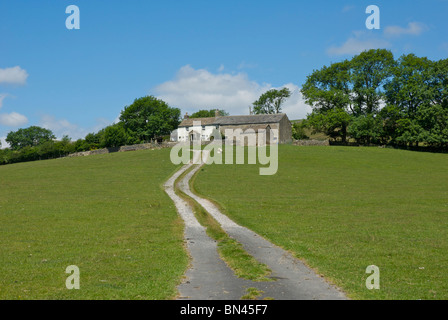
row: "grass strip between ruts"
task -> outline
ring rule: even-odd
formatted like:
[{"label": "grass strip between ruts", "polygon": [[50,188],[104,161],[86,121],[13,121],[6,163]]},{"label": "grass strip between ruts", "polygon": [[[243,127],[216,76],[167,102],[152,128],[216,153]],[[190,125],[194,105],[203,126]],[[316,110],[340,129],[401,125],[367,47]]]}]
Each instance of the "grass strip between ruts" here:
[{"label": "grass strip between ruts", "polygon": [[238,277],[249,280],[256,281],[274,281],[270,277],[271,271],[266,265],[259,262],[253,257],[247,253],[239,242],[232,238],[222,229],[220,225],[200,204],[180,190],[177,186],[178,182],[186,176],[194,167],[193,165],[192,167],[179,176],[175,183],[175,192],[186,201],[188,202],[193,209],[195,215],[201,225],[205,227],[208,235],[218,243],[218,252],[221,258],[234,272]]}]

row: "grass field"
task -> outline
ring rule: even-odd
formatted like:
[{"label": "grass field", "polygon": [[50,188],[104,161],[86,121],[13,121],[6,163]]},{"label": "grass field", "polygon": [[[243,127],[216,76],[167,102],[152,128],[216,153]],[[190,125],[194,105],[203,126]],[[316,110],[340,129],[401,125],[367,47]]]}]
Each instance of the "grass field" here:
[{"label": "grass field", "polygon": [[[375,148],[323,147],[299,147],[284,145],[279,148],[279,169],[275,176],[259,176],[259,165],[212,165],[203,167],[193,183],[196,191],[216,201],[231,218],[290,251],[347,292],[352,299],[448,299],[448,184],[448,155]],[[171,164],[168,149],[143,151],[24,163],[0,167],[0,299],[170,299],[176,295],[176,287],[188,265],[188,257],[183,244],[183,224],[176,212],[174,205],[162,189],[162,184],[178,167]],[[81,290],[66,290],[66,269],[70,264],[80,267]],[[380,290],[366,290],[367,266],[374,264],[380,268]]]},{"label": "grass field", "polygon": [[[279,147],[279,169],[275,176],[259,176],[259,165],[215,165],[205,166],[197,177],[194,184],[197,192],[216,201],[234,221],[251,229],[293,253],[331,281],[345,290],[352,299],[448,299],[448,193],[448,155],[377,148],[323,147],[298,147],[285,145]],[[370,290],[366,289],[366,267],[374,264],[380,268],[380,290]]]},{"label": "grass field", "polygon": [[[170,299],[176,295],[176,287],[188,265],[188,257],[183,244],[183,225],[170,198],[163,191],[162,184],[178,167],[171,164],[168,149],[153,151],[143,151],[33,162],[0,166],[0,299]],[[77,265],[80,270],[80,290],[68,290],[64,284],[68,276],[65,272],[68,265]]]}]

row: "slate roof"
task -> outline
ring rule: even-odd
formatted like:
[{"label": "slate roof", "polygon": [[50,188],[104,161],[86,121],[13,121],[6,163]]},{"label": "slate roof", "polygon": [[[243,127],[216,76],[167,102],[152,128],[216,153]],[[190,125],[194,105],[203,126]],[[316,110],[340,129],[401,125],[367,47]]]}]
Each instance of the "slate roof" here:
[{"label": "slate roof", "polygon": [[231,116],[218,117],[214,123],[220,125],[234,125],[253,124],[276,123],[280,122],[285,115],[286,114],[269,114],[253,115]]},{"label": "slate roof", "polygon": [[179,127],[186,127],[193,126],[193,121],[201,121],[201,125],[235,125],[252,124],[256,124],[279,123],[286,114],[281,113],[279,114],[271,114],[251,115],[231,116],[227,116],[204,118],[191,118],[185,119],[180,123]]},{"label": "slate roof", "polygon": [[189,118],[185,119],[180,123],[178,127],[189,127],[193,126],[193,121],[200,121],[201,123],[201,125],[213,125],[216,119],[215,117],[211,117],[207,118]]}]

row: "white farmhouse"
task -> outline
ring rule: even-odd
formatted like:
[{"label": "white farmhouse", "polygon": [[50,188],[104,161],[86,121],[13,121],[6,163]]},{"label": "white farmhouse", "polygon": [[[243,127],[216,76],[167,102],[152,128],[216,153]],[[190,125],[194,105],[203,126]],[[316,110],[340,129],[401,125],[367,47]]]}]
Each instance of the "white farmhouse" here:
[{"label": "white farmhouse", "polygon": [[216,119],[215,117],[205,118],[188,118],[187,114],[184,119],[178,127],[177,132],[177,137],[179,142],[193,141],[198,140],[205,141],[209,141],[213,135],[214,130],[219,130],[219,125],[215,125],[214,123]]}]

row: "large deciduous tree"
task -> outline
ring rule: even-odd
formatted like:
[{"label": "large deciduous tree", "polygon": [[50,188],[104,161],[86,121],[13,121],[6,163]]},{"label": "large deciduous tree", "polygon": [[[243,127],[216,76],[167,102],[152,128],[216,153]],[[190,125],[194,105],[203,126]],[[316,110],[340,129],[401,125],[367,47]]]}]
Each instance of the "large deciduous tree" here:
[{"label": "large deciduous tree", "polygon": [[385,93],[384,86],[392,75],[392,69],[396,62],[391,51],[383,49],[365,51],[350,60],[352,89],[352,98],[354,102],[354,113],[356,116],[374,114],[379,110],[381,104],[384,100]]},{"label": "large deciduous tree", "polygon": [[257,101],[253,102],[253,110],[255,114],[273,114],[281,112],[282,105],[285,101],[285,100],[291,96],[291,91],[286,87],[279,90],[277,89],[272,89],[262,94]]},{"label": "large deciduous tree", "polygon": [[448,65],[447,60],[442,60],[434,62],[425,57],[418,57],[413,54],[402,55],[398,60],[397,64],[393,69],[393,77],[386,85],[386,102],[400,113],[400,117],[396,120],[398,133],[393,140],[401,144],[413,144],[417,145],[421,142],[425,142],[429,145],[442,146],[448,144],[448,137],[447,133],[448,127],[447,121],[448,111],[448,97],[446,85],[448,84]]},{"label": "large deciduous tree", "polygon": [[397,64],[391,70],[394,77],[385,85],[386,91],[386,100],[387,104],[396,106],[405,116],[413,119],[416,117],[418,108],[424,104],[432,104],[435,97],[435,87],[432,80],[433,76],[433,69],[434,63],[430,60],[426,58],[421,58],[412,54],[400,56]]},{"label": "large deciduous tree", "polygon": [[344,143],[348,134],[347,130],[351,122],[360,117],[351,128],[351,134],[356,136],[357,140],[369,142],[378,137],[377,131],[379,120],[375,119],[385,99],[384,87],[391,76],[391,68],[396,64],[391,52],[383,49],[374,50],[372,49],[355,56],[350,60],[334,63],[319,70],[315,70],[307,79],[301,90],[306,102],[312,106],[313,111],[309,116],[309,124],[316,130],[323,130],[326,134],[335,139],[340,138]]},{"label": "large deciduous tree", "polygon": [[328,67],[326,66],[319,70],[314,70],[312,74],[308,76],[306,81],[301,90],[306,102],[314,108],[312,109],[318,113],[324,113],[329,110],[338,109],[345,109],[351,106],[351,99],[350,95],[351,91],[350,62],[346,60],[345,61],[333,64]]},{"label": "large deciduous tree", "polygon": [[180,115],[180,109],[171,107],[165,102],[152,96],[147,96],[135,100],[130,106],[126,106],[122,112],[121,111],[120,119],[126,132],[131,136],[133,142],[146,142],[158,137],[169,134],[172,130],[176,129],[179,123]]},{"label": "large deciduous tree", "polygon": [[6,140],[10,145],[11,149],[15,150],[19,150],[25,147],[31,147],[38,146],[48,141],[50,141],[56,138],[51,130],[43,128],[36,126],[32,126],[25,129],[20,129],[14,132],[8,133]]},{"label": "large deciduous tree", "polygon": [[351,119],[349,111],[353,112],[351,97],[351,83],[350,62],[346,60],[345,61],[333,64],[328,67],[324,66],[321,70],[315,70],[307,79],[301,90],[306,102],[313,107],[313,111],[308,117],[308,124],[316,131],[324,132],[334,139],[341,138],[344,143],[346,141],[348,125]]}]

